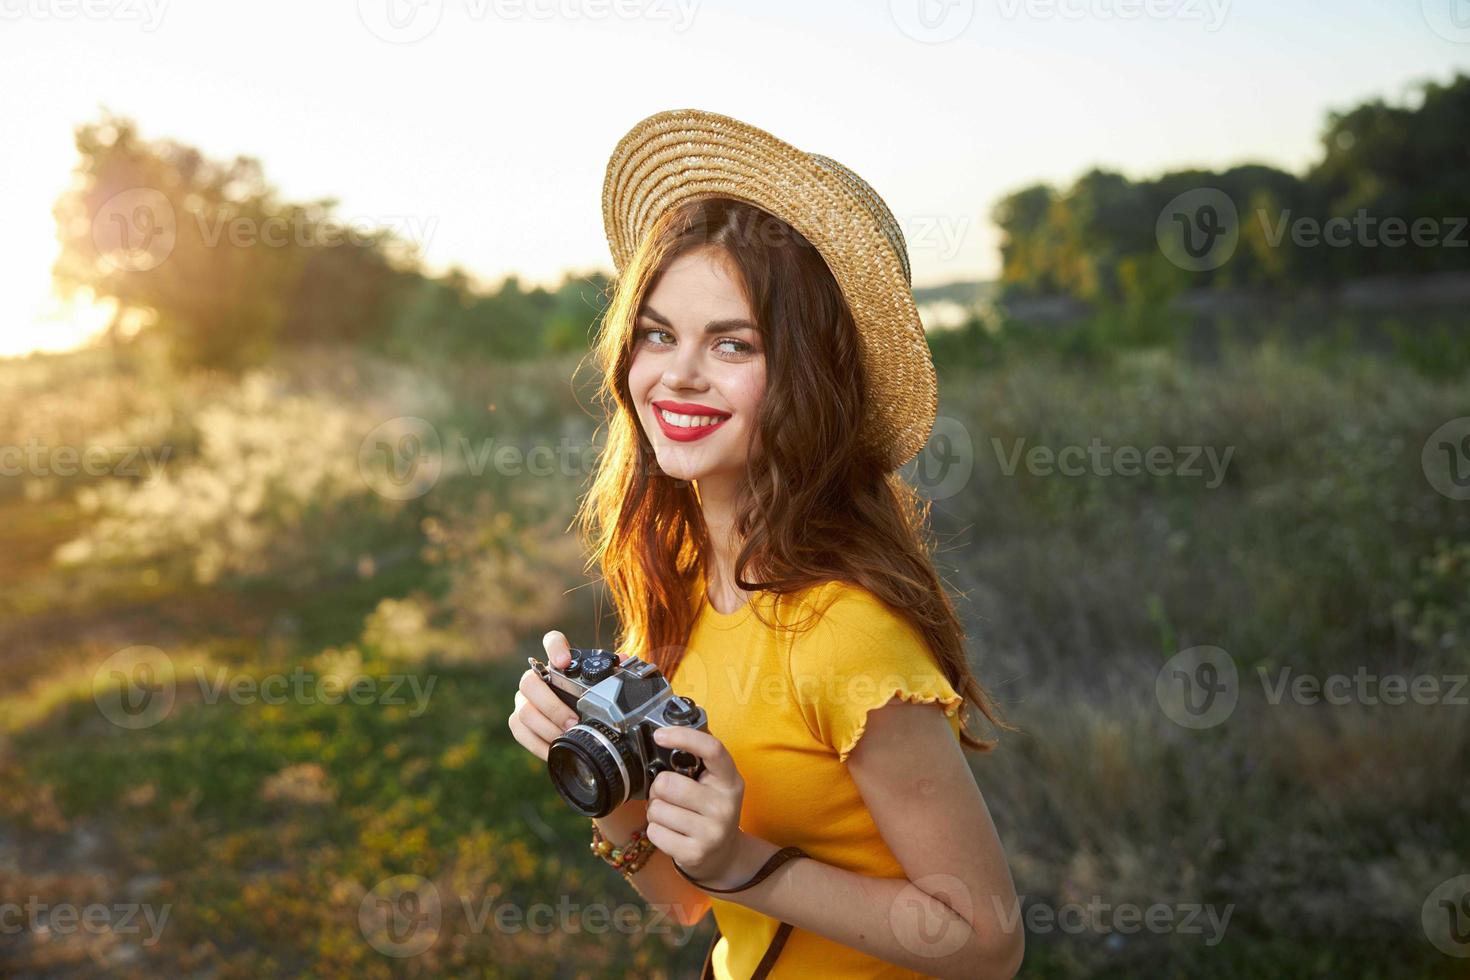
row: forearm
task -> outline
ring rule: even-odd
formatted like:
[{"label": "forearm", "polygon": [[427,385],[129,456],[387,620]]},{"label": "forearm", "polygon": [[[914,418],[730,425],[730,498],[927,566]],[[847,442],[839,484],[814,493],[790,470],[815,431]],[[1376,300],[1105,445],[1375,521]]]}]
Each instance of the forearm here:
[{"label": "forearm", "polygon": [[[806,858],[788,862],[756,886],[720,897],[892,963],[935,977],[1011,979],[1017,969],[1018,936],[1006,935],[998,924],[993,926],[981,900],[956,902],[970,919],[906,879],[870,877]],[[726,877],[708,883],[717,887],[733,887],[748,879],[778,848],[772,843],[743,834],[739,858]],[[1019,920],[1010,926],[1019,931]]]},{"label": "forearm", "polygon": [[[675,870],[668,855],[657,849],[643,866],[628,879],[640,896],[651,905],[665,909],[675,920],[684,925],[693,925],[703,917],[710,907],[709,896],[691,884]],[[626,841],[634,831],[644,830],[647,825],[647,801],[630,800],[606,816],[594,820],[605,838],[619,844]]]}]

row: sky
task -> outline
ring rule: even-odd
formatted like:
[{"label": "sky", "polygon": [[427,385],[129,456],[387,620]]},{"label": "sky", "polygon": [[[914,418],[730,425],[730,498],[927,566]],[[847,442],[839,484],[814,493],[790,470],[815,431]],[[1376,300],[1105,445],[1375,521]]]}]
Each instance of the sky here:
[{"label": "sky", "polygon": [[106,311],[87,301],[64,306],[53,294],[49,272],[58,248],[51,206],[72,178],[74,127],[110,111],[134,119],[144,138],[175,138],[219,159],[254,156],[287,200],[335,197],[344,222],[391,227],[418,244],[431,272],[459,265],[489,285],[508,274],[550,286],[569,271],[611,270],[599,201],[607,158],[619,138],[643,117],[668,108],[700,108],[731,115],[855,169],[886,199],[908,238],[916,287],[998,275],[997,234],[988,217],[997,198],[1039,180],[1064,185],[1095,165],[1142,177],[1187,166],[1219,168],[1251,160],[1299,171],[1314,162],[1326,114],[1376,96],[1399,102],[1420,82],[1470,70],[1470,0],[780,0],[255,0],[0,0],[0,116],[7,139],[0,155],[0,355],[73,346],[105,322]]}]

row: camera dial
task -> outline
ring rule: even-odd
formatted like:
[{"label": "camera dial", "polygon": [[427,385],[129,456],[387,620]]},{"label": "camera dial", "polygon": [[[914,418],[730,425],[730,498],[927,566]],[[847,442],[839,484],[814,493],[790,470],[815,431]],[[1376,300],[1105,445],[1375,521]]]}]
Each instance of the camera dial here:
[{"label": "camera dial", "polygon": [[613,674],[618,664],[617,658],[609,653],[598,651],[588,653],[580,660],[579,667],[582,681],[587,684],[595,684],[605,679]]},{"label": "camera dial", "polygon": [[683,696],[676,695],[670,698],[663,710],[663,717],[672,724],[683,725],[691,724],[699,717],[699,711],[693,700]]}]

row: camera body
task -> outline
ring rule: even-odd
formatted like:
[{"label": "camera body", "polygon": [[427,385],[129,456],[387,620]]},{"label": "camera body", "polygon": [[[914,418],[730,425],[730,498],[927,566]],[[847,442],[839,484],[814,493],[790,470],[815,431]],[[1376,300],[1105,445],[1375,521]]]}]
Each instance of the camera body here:
[{"label": "camera body", "polygon": [[656,666],[633,656],[620,663],[616,653],[606,650],[573,648],[571,661],[563,671],[532,657],[527,659],[540,677],[581,720],[551,743],[546,764],[554,786],[572,808],[589,817],[603,817],[630,799],[646,799],[649,787],[660,772],[673,771],[697,779],[704,770],[703,761],[689,752],[658,745],[652,735],[659,727],[686,726],[708,732],[707,714],[692,699],[675,694]]}]

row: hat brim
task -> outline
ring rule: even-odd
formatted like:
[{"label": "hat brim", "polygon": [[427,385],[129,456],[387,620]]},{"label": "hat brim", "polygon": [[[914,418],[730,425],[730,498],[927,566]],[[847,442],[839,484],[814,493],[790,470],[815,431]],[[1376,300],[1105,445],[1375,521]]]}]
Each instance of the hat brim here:
[{"label": "hat brim", "polygon": [[660,112],[637,123],[618,143],[608,162],[602,196],[605,231],[617,272],[624,271],[661,214],[690,199],[714,196],[734,198],[755,205],[788,223],[818,249],[842,290],[856,322],[867,385],[862,441],[892,470],[903,466],[925,445],[937,414],[937,384],[932,358],[905,269],[890,242],[853,186],[808,154],[762,130],[731,117],[702,110],[686,109]]}]

